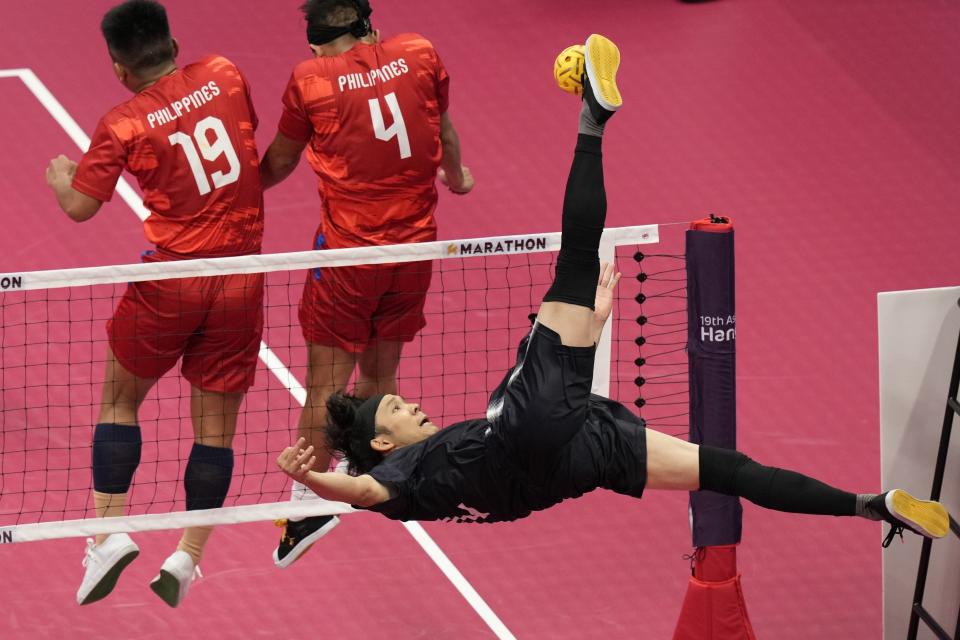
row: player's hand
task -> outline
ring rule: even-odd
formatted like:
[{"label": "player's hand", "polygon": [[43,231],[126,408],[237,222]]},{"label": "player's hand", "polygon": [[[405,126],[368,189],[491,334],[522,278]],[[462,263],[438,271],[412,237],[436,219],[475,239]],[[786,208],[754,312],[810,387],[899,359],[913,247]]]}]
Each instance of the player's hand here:
[{"label": "player's hand", "polygon": [[61,154],[50,161],[46,170],[46,180],[49,186],[56,188],[56,187],[70,184],[76,172],[77,163],[68,159],[67,157]]},{"label": "player's hand", "polygon": [[615,271],[614,265],[604,262],[600,266],[600,272],[595,299],[594,325],[601,330],[612,310],[615,289],[620,279],[622,274]]},{"label": "player's hand", "polygon": [[304,448],[306,441],[302,436],[294,445],[285,448],[277,458],[277,465],[289,476],[295,480],[302,482],[311,470],[316,461],[313,445]]},{"label": "player's hand", "polygon": [[473,189],[475,183],[471,171],[465,166],[461,166],[461,178],[459,181],[451,180],[450,178],[442,168],[438,169],[438,178],[442,184],[446,186],[451,192],[460,195],[468,193]]}]

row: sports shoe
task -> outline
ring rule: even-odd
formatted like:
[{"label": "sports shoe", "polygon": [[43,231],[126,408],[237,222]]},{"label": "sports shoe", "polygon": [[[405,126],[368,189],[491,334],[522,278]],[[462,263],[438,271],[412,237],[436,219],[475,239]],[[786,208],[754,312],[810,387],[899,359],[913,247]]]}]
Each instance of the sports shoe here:
[{"label": "sports shoe", "polygon": [[883,542],[883,548],[888,547],[896,535],[901,535],[905,528],[927,538],[943,538],[949,530],[949,514],[940,502],[919,500],[904,490],[895,489],[872,498],[867,507],[893,526]]},{"label": "sports shoe", "polygon": [[285,568],[294,562],[303,554],[319,539],[328,533],[339,524],[340,520],[337,516],[316,516],[297,521],[283,519],[275,521],[275,525],[284,527],[284,532],[278,547],[274,550],[273,557],[275,564],[278,568]]},{"label": "sports shoe", "polygon": [[82,563],[86,570],[76,597],[79,605],[91,604],[109,595],[115,586],[120,574],[139,554],[139,548],[126,533],[116,533],[108,536],[101,545],[96,545],[94,539],[88,538],[86,542],[87,548]]},{"label": "sports shoe", "polygon": [[614,43],[602,35],[593,34],[588,37],[585,46],[585,70],[583,98],[587,103],[594,118],[598,124],[603,124],[622,106],[623,100],[616,83],[616,75],[620,62],[620,51]]},{"label": "sports shoe", "polygon": [[166,559],[162,565],[159,574],[152,580],[150,587],[162,600],[172,607],[177,607],[183,600],[187,594],[191,584],[196,578],[202,577],[198,566],[194,565],[192,557],[186,551],[178,550]]}]

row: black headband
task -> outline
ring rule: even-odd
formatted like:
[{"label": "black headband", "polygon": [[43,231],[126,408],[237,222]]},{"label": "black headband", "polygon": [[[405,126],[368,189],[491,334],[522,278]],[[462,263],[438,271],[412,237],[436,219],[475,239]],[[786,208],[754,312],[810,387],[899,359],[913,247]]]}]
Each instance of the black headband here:
[{"label": "black headband", "polygon": [[374,439],[376,432],[376,413],[382,400],[386,394],[379,394],[370,397],[363,401],[357,409],[357,423],[363,427],[365,433],[368,434],[370,440]]},{"label": "black headband", "polygon": [[359,18],[349,25],[339,26],[315,25],[308,22],[307,31],[308,44],[321,45],[330,42],[343,35],[350,33],[359,39],[371,33],[371,24],[369,20],[372,10],[366,0],[355,0],[355,4]]}]

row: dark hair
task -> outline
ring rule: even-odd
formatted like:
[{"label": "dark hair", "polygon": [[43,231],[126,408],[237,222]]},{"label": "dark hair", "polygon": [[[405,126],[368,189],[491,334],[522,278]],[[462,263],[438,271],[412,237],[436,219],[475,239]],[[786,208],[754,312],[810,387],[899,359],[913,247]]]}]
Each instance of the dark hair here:
[{"label": "dark hair", "polygon": [[352,0],[307,0],[300,8],[309,24],[328,26],[347,26],[360,18],[357,3]]},{"label": "dark hair", "polygon": [[[326,400],[327,415],[326,444],[331,453],[347,457],[350,474],[362,474],[367,472],[383,460],[383,455],[370,446],[371,435],[368,429],[358,417],[358,409],[365,399],[343,392],[336,392]],[[374,434],[385,433],[378,426]]]},{"label": "dark hair", "polygon": [[306,0],[300,9],[304,14],[307,24],[308,42],[315,44],[322,44],[350,32],[357,38],[361,38],[370,33],[372,29],[369,17],[372,12],[368,0]]},{"label": "dark hair", "polygon": [[101,30],[114,60],[136,72],[147,70],[174,59],[175,53],[165,8],[155,0],[130,0],[114,7],[107,12],[101,22]]}]

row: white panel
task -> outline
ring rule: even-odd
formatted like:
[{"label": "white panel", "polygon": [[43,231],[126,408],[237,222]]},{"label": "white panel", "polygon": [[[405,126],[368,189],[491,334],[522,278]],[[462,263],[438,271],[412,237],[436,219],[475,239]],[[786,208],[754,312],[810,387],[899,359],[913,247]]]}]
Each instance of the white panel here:
[{"label": "white panel", "polygon": [[[960,327],[960,287],[884,293],[878,294],[881,446],[881,471],[883,488],[902,487],[920,497],[929,497],[946,404],[949,383]],[[917,536],[906,534],[904,543],[897,540],[883,552],[883,570],[884,638],[898,640],[906,637],[922,542]],[[924,601],[925,608],[952,634],[956,626],[960,594],[960,541],[949,533],[947,538],[934,542]],[[960,422],[955,418],[941,499],[955,517],[960,513]],[[921,621],[919,639],[935,638]]]}]

